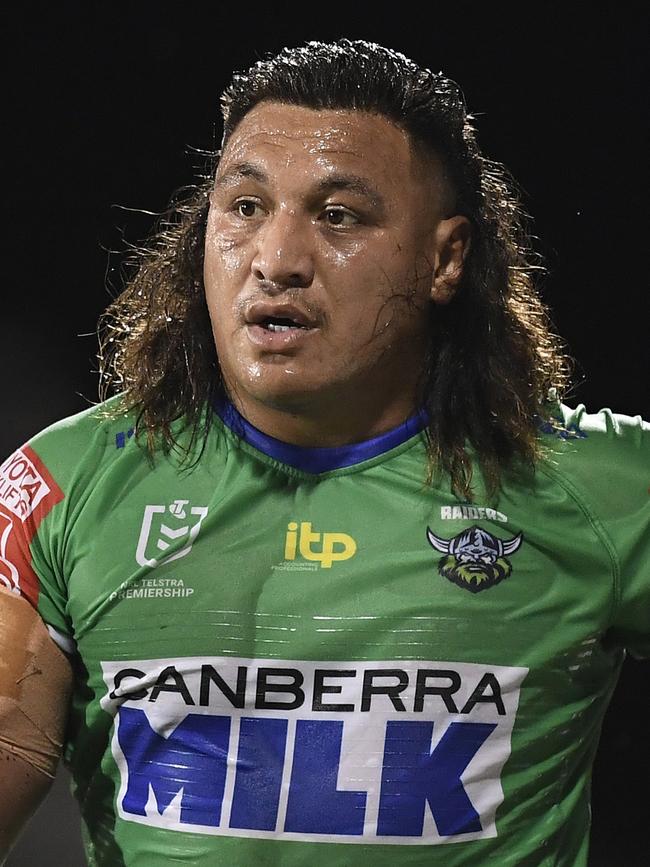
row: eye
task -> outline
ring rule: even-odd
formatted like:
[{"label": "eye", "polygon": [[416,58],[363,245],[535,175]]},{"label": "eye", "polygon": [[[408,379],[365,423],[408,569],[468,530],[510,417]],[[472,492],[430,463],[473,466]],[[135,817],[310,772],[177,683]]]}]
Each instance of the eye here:
[{"label": "eye", "polygon": [[257,215],[257,211],[260,207],[259,203],[251,199],[240,199],[234,203],[233,209],[237,215],[243,218],[248,219]]},{"label": "eye", "polygon": [[322,217],[330,226],[335,227],[347,228],[359,223],[359,218],[351,211],[341,206],[329,206],[323,213]]}]

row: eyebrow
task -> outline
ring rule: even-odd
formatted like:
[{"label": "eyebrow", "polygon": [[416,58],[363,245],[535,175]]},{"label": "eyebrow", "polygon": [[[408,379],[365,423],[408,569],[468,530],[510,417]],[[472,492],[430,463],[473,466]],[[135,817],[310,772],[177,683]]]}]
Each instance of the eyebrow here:
[{"label": "eyebrow", "polygon": [[233,184],[243,178],[249,178],[257,181],[261,183],[268,183],[269,179],[267,174],[257,166],[250,162],[245,161],[234,165],[220,176],[215,179],[215,187],[219,188]]},{"label": "eyebrow", "polygon": [[[385,203],[384,198],[368,180],[359,175],[343,173],[334,173],[320,180],[315,189],[316,195],[323,195],[327,193],[341,190],[356,193],[369,199],[373,206],[384,209]],[[236,183],[240,180],[246,178],[265,184],[270,183],[270,178],[259,166],[247,161],[243,161],[234,165],[215,180],[215,188],[222,188]]]},{"label": "eyebrow", "polygon": [[366,179],[361,176],[353,174],[334,173],[323,179],[319,183],[316,189],[317,193],[322,194],[341,190],[356,193],[369,199],[372,205],[382,209],[385,205],[384,199],[377,189]]}]

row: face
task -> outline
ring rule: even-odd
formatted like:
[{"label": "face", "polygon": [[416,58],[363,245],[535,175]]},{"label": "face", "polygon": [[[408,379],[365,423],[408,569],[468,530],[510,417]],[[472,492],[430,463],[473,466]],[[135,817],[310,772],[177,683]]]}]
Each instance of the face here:
[{"label": "face", "polygon": [[459,278],[467,235],[465,218],[445,216],[443,182],[433,157],[423,157],[405,132],[382,116],[346,110],[316,110],[270,102],[259,104],[244,117],[225,146],[216,175],[207,225],[204,272],[206,296],[222,372],[230,397],[249,420],[273,435],[282,435],[280,418],[303,418],[355,427],[362,418],[371,421],[367,434],[400,422],[412,411],[427,344],[426,330],[431,303],[448,301]]}]

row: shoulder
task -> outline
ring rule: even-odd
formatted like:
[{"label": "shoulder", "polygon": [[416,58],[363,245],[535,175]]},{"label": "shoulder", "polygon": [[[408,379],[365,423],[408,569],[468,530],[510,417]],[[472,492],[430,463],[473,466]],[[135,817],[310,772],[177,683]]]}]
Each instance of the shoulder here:
[{"label": "shoulder", "polygon": [[650,433],[650,423],[645,421],[638,415],[632,416],[616,413],[607,407],[594,413],[589,413],[582,403],[573,408],[560,403],[549,404],[548,413],[540,422],[539,427],[542,435],[549,435],[561,440],[582,440],[593,439],[597,448],[608,442],[635,442],[637,446],[641,445],[644,437]]},{"label": "shoulder", "polygon": [[121,394],[102,402],[95,404],[80,412],[57,421],[45,428],[34,436],[29,442],[32,446],[75,440],[81,441],[96,440],[98,436],[102,439],[113,430],[123,427],[126,423],[135,421],[135,413],[123,410]]},{"label": "shoulder", "polygon": [[598,500],[599,508],[606,511],[617,508],[624,503],[647,506],[650,499],[648,495],[650,483],[650,425],[639,416],[629,416],[602,409],[595,413],[589,413],[582,404],[574,408],[556,404],[549,415],[540,425],[544,451],[541,468],[583,493],[590,500]]},{"label": "shoulder", "polygon": [[[13,591],[18,590],[36,606],[41,588],[47,585],[52,599],[60,589],[57,583],[60,574],[57,557],[48,544],[50,529],[64,527],[71,502],[77,502],[93,490],[111,451],[115,452],[115,432],[129,424],[128,419],[119,410],[119,400],[112,400],[49,426],[0,462],[0,528],[1,532],[0,583]],[[50,607],[45,619],[58,629],[67,632],[64,615]]]},{"label": "shoulder", "polygon": [[61,500],[71,486],[87,487],[107,463],[112,463],[133,434],[135,417],[122,412],[119,397],[110,400],[52,424],[0,462],[0,504],[22,520],[27,519],[33,511],[43,512],[48,503],[52,506]]},{"label": "shoulder", "polygon": [[592,414],[581,404],[573,408],[558,403],[550,407],[548,415],[539,424],[543,438],[564,442],[576,444],[562,451],[573,456],[588,459],[598,455],[607,455],[624,460],[628,458],[632,460],[643,455],[650,445],[650,424],[638,416],[632,416],[616,413],[606,407]]},{"label": "shoulder", "polygon": [[88,498],[97,483],[121,485],[146,478],[170,474],[174,476],[194,468],[203,454],[206,442],[205,437],[193,438],[191,428],[182,416],[171,424],[173,443],[168,450],[157,444],[151,450],[145,434],[137,435],[139,409],[126,410],[121,394],[81,412],[62,419],[42,430],[0,464],[0,484],[9,474],[23,496],[32,479],[37,480],[41,491],[59,489],[59,499],[65,498],[70,502]]},{"label": "shoulder", "polygon": [[32,453],[56,476],[60,475],[67,476],[73,470],[77,471],[86,461],[95,466],[110,458],[125,445],[134,434],[135,420],[135,413],[125,413],[121,407],[121,400],[118,396],[74,415],[60,420],[49,426],[30,439],[26,445],[20,450],[28,455]]}]

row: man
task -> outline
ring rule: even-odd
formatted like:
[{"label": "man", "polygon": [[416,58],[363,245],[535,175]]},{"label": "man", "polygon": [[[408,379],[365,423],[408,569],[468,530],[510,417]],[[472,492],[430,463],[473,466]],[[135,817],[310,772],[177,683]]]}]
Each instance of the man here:
[{"label": "man", "polygon": [[533,267],[515,200],[501,171],[482,157],[456,85],[377,45],[345,41],[287,50],[235,77],[223,97],[224,141],[212,178],[172,214],[104,321],[104,383],[120,392],[105,404],[49,428],[2,464],[2,644],[1,695],[5,847],[43,792],[64,742],[82,809],[90,864],[362,864],[512,864],[585,865],[587,856],[590,771],[601,721],[626,650],[648,652],[650,584],[646,562],[648,430],[638,419],[568,410],[557,401],[566,383],[566,363],[533,287]]}]

